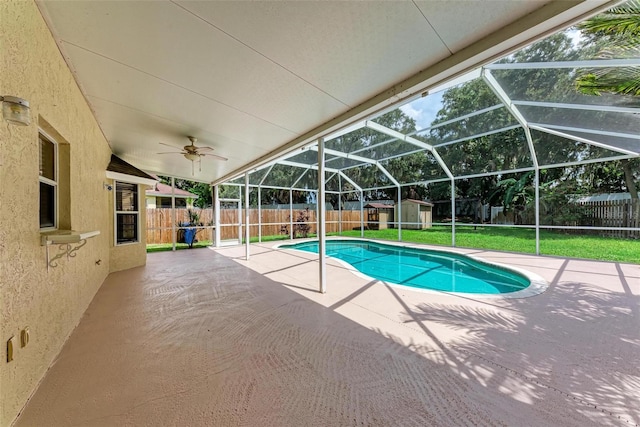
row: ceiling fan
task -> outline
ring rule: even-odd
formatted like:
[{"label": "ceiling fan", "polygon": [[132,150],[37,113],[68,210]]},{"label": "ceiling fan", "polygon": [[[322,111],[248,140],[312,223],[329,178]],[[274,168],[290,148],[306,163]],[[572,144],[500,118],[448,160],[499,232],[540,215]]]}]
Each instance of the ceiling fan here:
[{"label": "ceiling fan", "polygon": [[[192,177],[194,174],[194,163],[197,159],[199,162],[199,171],[201,171],[201,163],[202,157],[207,156],[213,157],[218,160],[227,161],[228,159],[224,157],[209,152],[215,150],[211,147],[199,147],[195,145],[197,138],[192,136],[187,137],[191,143],[183,147],[182,151],[162,152],[156,154],[181,154],[188,160],[192,161]],[[178,148],[168,144],[160,142],[160,144],[176,149]],[[207,152],[201,152],[203,151],[209,151]]]}]

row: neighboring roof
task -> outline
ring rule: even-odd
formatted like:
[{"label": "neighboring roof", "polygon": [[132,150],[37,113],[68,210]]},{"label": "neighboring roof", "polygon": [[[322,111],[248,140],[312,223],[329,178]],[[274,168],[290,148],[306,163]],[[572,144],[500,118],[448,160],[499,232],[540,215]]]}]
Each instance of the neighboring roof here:
[{"label": "neighboring roof", "polygon": [[412,199],[403,199],[402,202],[408,202],[417,204],[425,206],[434,206],[433,203]]},{"label": "neighboring roof", "polygon": [[[342,210],[360,210],[360,201],[347,201],[342,203]],[[385,205],[384,208],[392,208],[395,204],[395,200],[373,200],[371,201],[365,201],[366,204],[374,204]]]},{"label": "neighboring roof", "polygon": [[[166,196],[168,197],[172,196],[172,189],[170,185],[164,184],[159,182],[155,184],[154,189],[146,190],[145,194],[148,196],[158,196],[162,197]],[[174,196],[180,198],[190,198],[197,199],[199,196],[190,192],[181,189],[175,188],[174,191]]]},{"label": "neighboring roof", "polygon": [[152,175],[148,174],[125,161],[113,154],[112,155],[109,164],[106,169],[108,178],[121,179],[122,176],[134,177],[139,178],[134,181],[149,185],[152,185],[157,181]]},{"label": "neighboring roof", "polygon": [[368,203],[368,204],[364,206],[364,208],[368,208],[385,209],[392,209],[395,207],[392,205],[381,203]]}]

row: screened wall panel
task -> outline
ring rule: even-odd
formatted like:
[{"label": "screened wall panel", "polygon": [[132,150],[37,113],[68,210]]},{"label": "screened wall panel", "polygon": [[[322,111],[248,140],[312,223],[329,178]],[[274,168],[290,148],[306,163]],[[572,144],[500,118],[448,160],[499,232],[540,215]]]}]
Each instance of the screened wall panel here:
[{"label": "screened wall panel", "polygon": [[563,68],[550,69],[534,68],[530,69],[492,70],[491,72],[507,95],[517,104],[518,101],[531,101],[542,102],[627,107],[638,103],[633,97],[603,92],[599,96],[587,95],[575,90],[576,78],[589,72],[589,69]]},{"label": "screened wall panel", "polygon": [[270,167],[266,167],[258,170],[252,173],[250,173],[249,177],[249,181],[251,185],[256,185],[260,184],[270,169]]},{"label": "screened wall panel", "polygon": [[317,151],[308,149],[310,150],[305,150],[299,153],[287,158],[287,160],[299,163],[311,165],[316,165],[318,162],[318,155]]},{"label": "screened wall panel", "polygon": [[416,135],[422,135],[430,145],[438,146],[453,141],[470,137],[492,131],[519,124],[517,120],[510,114],[506,108],[500,107],[478,115],[466,118],[430,129],[426,132],[420,132]]},{"label": "screened wall panel", "polygon": [[560,132],[578,138],[583,138],[591,142],[609,145],[613,151],[615,149],[626,150],[635,153],[640,153],[640,135],[621,135],[623,134],[616,135],[605,133],[597,133],[580,130],[573,128],[566,128],[550,125],[552,126],[544,126],[546,128]]},{"label": "screened wall panel", "polygon": [[[420,112],[424,115],[427,111],[433,117],[426,124],[418,123],[417,128],[419,134],[436,124],[449,120],[455,119],[501,103],[498,97],[491,91],[482,78],[477,77],[461,83],[442,90],[437,90],[430,93],[425,97],[418,98],[402,107],[403,111],[412,112]],[[471,96],[474,102],[455,102],[459,99],[467,96]],[[472,74],[477,76],[481,73],[478,71]]]},{"label": "screened wall panel", "polygon": [[270,186],[288,188],[292,186],[296,179],[306,170],[303,168],[280,164],[275,164],[271,171],[264,180],[263,185]]},{"label": "screened wall panel", "polygon": [[383,186],[393,185],[387,176],[375,165],[364,165],[366,166],[357,167],[349,169],[345,169],[343,172],[346,176],[355,182],[360,188],[367,189]]},{"label": "screened wall panel", "polygon": [[326,175],[325,182],[325,189],[328,191],[332,191],[336,192],[339,191],[343,191],[340,187],[340,182],[339,177],[337,173],[331,173],[325,172],[325,177]]},{"label": "screened wall panel", "polygon": [[[535,150],[539,165],[546,166],[556,164],[575,162],[605,158],[623,156],[620,152],[610,150],[582,142],[565,138],[536,130],[531,130],[531,134]],[[596,135],[590,135],[592,138]]]},{"label": "screened wall panel", "polygon": [[437,148],[437,151],[454,176],[462,176],[474,174],[513,170],[528,167],[534,167],[530,151],[523,129],[513,129],[508,131]]},{"label": "screened wall panel", "polygon": [[428,150],[380,162],[383,167],[392,174],[395,179],[401,184],[421,182],[447,178],[446,174],[433,155]]},{"label": "screened wall panel", "polygon": [[295,183],[295,187],[301,189],[317,190],[318,186],[318,174],[317,170],[313,169],[309,169],[307,170],[302,170],[301,175],[297,178],[297,182]]},{"label": "screened wall panel", "polygon": [[381,143],[386,142],[392,138],[387,135],[372,129],[366,128],[362,128],[348,134],[331,140],[325,141],[325,148],[340,151],[344,153],[351,153],[363,148],[371,147]]},{"label": "screened wall panel", "polygon": [[594,130],[625,134],[632,134],[636,135],[640,134],[640,115],[637,113],[630,113],[586,110],[582,110],[563,108],[554,108],[530,106],[520,106],[519,109],[527,121],[531,123],[556,125],[565,127],[583,129],[587,131]]},{"label": "screened wall panel", "polygon": [[[540,199],[540,225],[562,227],[596,227],[613,228],[617,227],[630,228],[638,227],[640,215],[638,201],[631,198],[626,185],[624,161],[613,161],[562,168],[551,168],[541,172]],[[638,167],[637,160],[630,160],[628,166],[631,171]],[[593,234],[610,234],[610,232],[595,229],[587,232]],[[562,175],[571,177],[558,182],[557,178]],[[581,182],[580,193],[576,191],[576,182]]]},{"label": "screened wall panel", "polygon": [[326,167],[337,169],[342,169],[365,165],[362,161],[350,159],[342,157],[335,157],[325,161]]},{"label": "screened wall panel", "polygon": [[404,154],[413,152],[420,148],[415,145],[405,141],[397,139],[389,139],[387,143],[371,148],[360,149],[352,154],[375,160],[379,160]]}]

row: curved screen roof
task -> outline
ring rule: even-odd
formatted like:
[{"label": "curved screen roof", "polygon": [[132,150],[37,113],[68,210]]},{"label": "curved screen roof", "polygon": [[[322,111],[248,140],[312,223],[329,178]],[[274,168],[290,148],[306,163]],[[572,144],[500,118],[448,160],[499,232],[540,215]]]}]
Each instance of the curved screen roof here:
[{"label": "curved screen roof", "polygon": [[[640,66],[640,60],[612,60],[495,63],[482,68],[457,85],[449,86],[408,103],[395,110],[352,126],[348,132],[325,141],[325,163],[327,178],[339,176],[343,185],[340,191],[355,189],[362,190],[401,185],[435,182],[443,180],[522,171],[602,160],[640,156],[640,102],[632,97],[619,95],[590,96],[557,85],[574,81],[580,70],[602,67]],[[260,177],[260,182],[252,178],[250,184],[286,188],[315,189],[317,184],[306,171],[316,171],[318,166],[317,142],[294,152],[251,173]],[[473,101],[455,102],[454,97],[473,96]],[[540,75],[550,80],[545,87],[540,87]]]}]

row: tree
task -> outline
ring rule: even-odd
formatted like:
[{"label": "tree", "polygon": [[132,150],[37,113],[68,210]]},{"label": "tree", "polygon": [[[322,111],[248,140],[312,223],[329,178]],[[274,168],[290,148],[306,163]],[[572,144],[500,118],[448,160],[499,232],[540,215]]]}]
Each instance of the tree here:
[{"label": "tree", "polygon": [[503,208],[505,212],[514,211],[514,220],[515,224],[522,224],[522,218],[521,214],[534,198],[533,171],[529,171],[521,175],[518,179],[514,178],[507,178],[496,183],[496,188],[488,200],[494,200],[498,197],[502,197]]},{"label": "tree", "polygon": [[[593,41],[599,39],[602,47],[594,57],[598,59],[623,58],[640,58],[640,0],[632,0],[622,5],[611,9],[581,23],[578,28]],[[576,78],[576,88],[585,95],[601,96],[603,92],[634,97],[640,96],[640,67],[636,66],[628,67],[606,67],[587,71]],[[637,225],[640,208],[639,199],[636,185],[635,172],[638,168],[637,160],[631,161],[625,159],[620,161],[619,165],[624,173],[624,182],[631,196],[634,213],[634,219]],[[632,98],[631,103],[637,104],[637,98]]]},{"label": "tree", "polygon": [[[473,138],[447,146],[448,142],[493,130],[497,130],[519,123],[505,108],[497,108],[468,119],[434,127],[428,135],[429,144],[438,145],[437,151],[455,176],[504,171],[534,166],[523,129],[518,128]],[[535,100],[545,100],[551,97],[558,97],[566,101],[576,96],[570,76],[558,75],[557,70],[537,69],[526,70],[493,70],[494,76],[514,99]],[[479,78],[448,89],[442,95],[442,105],[433,124],[438,125],[460,117],[466,114],[502,104],[483,79]],[[555,61],[576,59],[578,55],[567,34],[559,33],[532,45],[516,53],[501,62],[528,62]],[[463,198],[477,198],[483,203],[487,202],[497,189],[504,193],[509,187],[498,185],[499,175],[492,175],[479,178],[456,180],[456,196]],[[557,138],[544,133],[538,133],[535,138],[543,153],[551,158],[562,158],[563,162],[584,157],[584,150],[590,150],[585,144],[557,144]],[[432,185],[432,190],[442,195],[445,185]]]},{"label": "tree", "polygon": [[[632,0],[620,6],[611,9],[582,22],[578,27],[589,39],[594,45],[599,39],[600,48],[594,59],[631,58],[640,58],[640,0]],[[604,92],[623,95],[640,96],[640,67],[635,66],[627,67],[607,67],[587,70],[582,74],[578,76],[575,83],[578,90],[584,94],[600,96]]]},{"label": "tree", "polygon": [[[212,197],[211,188],[209,184],[177,178],[174,179],[175,187],[178,189],[184,190],[197,195],[199,197],[194,202],[194,206],[201,208],[209,207],[212,206]],[[171,177],[165,176],[158,176],[161,182],[168,185],[171,185]]]}]

